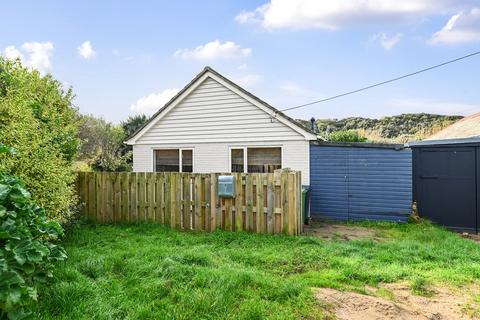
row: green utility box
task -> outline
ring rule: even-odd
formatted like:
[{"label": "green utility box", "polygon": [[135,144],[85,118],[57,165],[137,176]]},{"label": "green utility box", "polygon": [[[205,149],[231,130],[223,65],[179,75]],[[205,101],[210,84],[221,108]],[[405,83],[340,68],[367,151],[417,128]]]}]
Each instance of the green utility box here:
[{"label": "green utility box", "polygon": [[309,224],[310,218],[310,198],[309,200],[310,194],[310,187],[308,186],[302,186],[302,209],[301,207],[302,213],[302,219],[304,223],[305,224]]}]

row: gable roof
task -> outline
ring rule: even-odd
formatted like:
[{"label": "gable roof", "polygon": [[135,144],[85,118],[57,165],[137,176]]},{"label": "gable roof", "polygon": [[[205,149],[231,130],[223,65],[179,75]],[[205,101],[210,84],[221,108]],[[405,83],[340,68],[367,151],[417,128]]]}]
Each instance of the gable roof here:
[{"label": "gable roof", "polygon": [[304,136],[306,140],[316,140],[317,138],[316,134],[312,131],[306,128],[293,119],[238,85],[222,75],[210,67],[207,66],[198,74],[181,90],[153,115],[150,118],[145,124],[128,137],[125,143],[130,144],[135,144],[136,141],[164,115],[183,99],[204,80],[209,77],[217,81],[238,94],[256,106],[268,113],[274,118],[285,124],[295,131]]},{"label": "gable roof", "polygon": [[477,113],[466,117],[456,122],[424,140],[431,140],[454,139],[458,139],[476,137],[480,137],[480,113]]}]

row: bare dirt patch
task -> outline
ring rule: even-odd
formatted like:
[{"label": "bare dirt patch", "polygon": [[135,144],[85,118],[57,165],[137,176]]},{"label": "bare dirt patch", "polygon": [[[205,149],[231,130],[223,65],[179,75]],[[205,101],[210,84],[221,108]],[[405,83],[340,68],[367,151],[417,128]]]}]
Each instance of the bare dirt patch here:
[{"label": "bare dirt patch", "polygon": [[376,236],[375,230],[371,228],[355,226],[351,226],[342,224],[335,224],[323,222],[321,223],[313,223],[304,229],[306,235],[313,236],[328,240],[342,240],[347,241],[368,239],[379,240]]},{"label": "bare dirt patch", "polygon": [[[467,290],[440,288],[432,289],[433,296],[427,297],[413,295],[410,288],[407,284],[387,284],[377,288],[367,288],[366,290],[369,295],[351,292],[346,292],[327,288],[315,289],[315,295],[320,302],[326,305],[329,313],[328,317],[339,320],[394,319],[412,320],[417,319],[429,319],[433,320],[456,319],[478,319],[478,307],[473,297],[471,287]],[[381,297],[377,295],[385,296],[385,292],[388,292],[388,297]],[[478,293],[477,289],[474,290]]]}]

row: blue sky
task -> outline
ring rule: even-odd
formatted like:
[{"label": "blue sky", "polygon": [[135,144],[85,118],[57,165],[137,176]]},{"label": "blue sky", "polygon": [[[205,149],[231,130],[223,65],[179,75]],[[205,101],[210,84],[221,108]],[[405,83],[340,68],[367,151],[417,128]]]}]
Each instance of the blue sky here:
[{"label": "blue sky", "polygon": [[[142,112],[151,113],[191,80],[205,65],[209,65],[280,109],[308,102],[384,80],[466,54],[480,49],[480,0],[363,0],[231,1],[9,1],[2,4],[2,18],[0,22],[0,52],[9,58],[19,57],[28,65],[53,76],[73,88],[76,94],[75,103],[83,113],[90,113],[117,122],[132,114]],[[289,112],[290,116],[301,118],[341,118],[351,116],[379,117],[407,112],[423,112],[465,115],[480,111],[480,56],[411,78],[351,96]]]}]

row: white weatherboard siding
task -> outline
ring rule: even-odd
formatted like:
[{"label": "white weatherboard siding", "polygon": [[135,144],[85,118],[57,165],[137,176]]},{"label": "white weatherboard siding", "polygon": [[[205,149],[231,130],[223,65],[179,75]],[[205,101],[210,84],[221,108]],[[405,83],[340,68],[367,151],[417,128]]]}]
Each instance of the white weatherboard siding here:
[{"label": "white weatherboard siding", "polygon": [[262,140],[264,141],[234,142],[200,143],[182,143],[162,144],[158,143],[133,145],[133,171],[138,172],[152,172],[154,168],[154,150],[164,148],[194,148],[194,172],[200,173],[223,172],[230,172],[229,163],[230,151],[230,147],[267,146],[277,146],[282,147],[282,167],[301,171],[302,179],[302,184],[309,185],[309,141],[303,140],[282,141],[282,142],[271,140]]},{"label": "white weatherboard siding", "polygon": [[287,141],[296,140],[301,140],[305,141],[305,137],[280,121],[272,118],[272,116],[210,77],[207,77],[202,83],[150,128],[141,135],[134,143],[139,144],[202,143],[225,142]]}]

